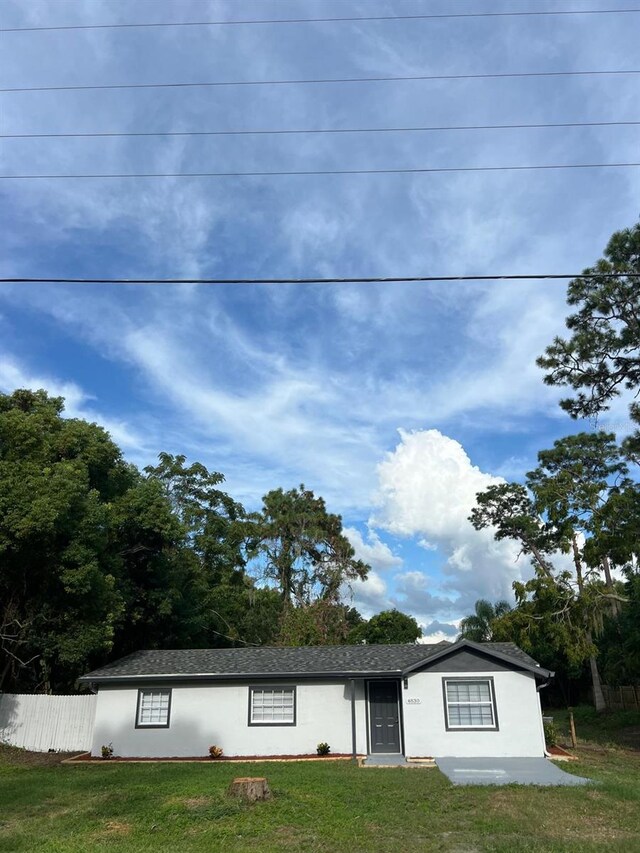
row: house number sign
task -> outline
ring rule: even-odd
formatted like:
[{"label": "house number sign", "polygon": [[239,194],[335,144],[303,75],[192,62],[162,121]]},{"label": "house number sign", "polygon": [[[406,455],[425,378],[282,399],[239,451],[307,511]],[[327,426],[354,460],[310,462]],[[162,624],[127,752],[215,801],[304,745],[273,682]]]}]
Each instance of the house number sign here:
[{"label": "house number sign", "polygon": [[409,698],[406,700],[406,704],[411,705],[417,705],[421,703],[421,702],[420,698]]}]

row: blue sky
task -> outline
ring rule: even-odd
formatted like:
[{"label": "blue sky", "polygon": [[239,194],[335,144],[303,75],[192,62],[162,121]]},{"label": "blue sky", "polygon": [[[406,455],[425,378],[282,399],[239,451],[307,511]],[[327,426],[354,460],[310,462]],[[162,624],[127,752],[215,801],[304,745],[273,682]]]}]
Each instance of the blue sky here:
[{"label": "blue sky", "polygon": [[[475,493],[499,477],[518,479],[535,464],[536,451],[578,427],[557,408],[558,391],[544,387],[534,359],[563,327],[565,283],[471,283],[214,287],[0,286],[0,388],[43,387],[67,397],[67,412],[103,423],[135,464],[149,464],[159,451],[182,452],[225,474],[229,491],[252,509],[268,489],[305,483],[341,513],[357,551],[374,566],[370,580],[354,589],[355,603],[367,614],[394,605],[416,616],[431,637],[443,637],[479,596],[502,597],[529,568],[512,546],[475,532],[466,521]],[[579,271],[599,257],[611,233],[636,221],[640,186],[637,169],[258,178],[2,182],[0,276],[239,277],[471,274]],[[635,68],[640,14],[295,25],[16,33],[3,35],[3,87],[57,85]],[[0,104],[3,133],[330,128],[638,120],[640,96],[637,76],[602,76],[331,85],[3,94]],[[2,140],[2,173],[347,169],[638,161],[639,135],[636,126],[458,132],[218,137]],[[153,21],[559,9],[558,3],[385,0],[122,1],[4,0],[2,27]],[[632,2],[568,2],[561,9],[632,7]],[[602,423],[625,432],[625,407],[618,406]]]}]

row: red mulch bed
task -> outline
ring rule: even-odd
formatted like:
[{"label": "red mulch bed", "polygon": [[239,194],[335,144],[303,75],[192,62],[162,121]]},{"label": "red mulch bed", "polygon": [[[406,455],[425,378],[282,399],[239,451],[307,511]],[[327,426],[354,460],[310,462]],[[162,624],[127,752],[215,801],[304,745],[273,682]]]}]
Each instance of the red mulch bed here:
[{"label": "red mulch bed", "polygon": [[575,757],[561,747],[556,745],[552,746],[546,746],[547,751],[551,756],[555,756],[567,758],[573,758]]},{"label": "red mulch bed", "polygon": [[201,762],[212,763],[258,761],[324,760],[353,758],[351,754],[332,753],[326,756],[319,756],[315,754],[293,755],[278,755],[260,756],[256,755],[238,756],[224,756],[218,759],[213,759],[206,756],[153,758],[149,757],[128,757],[114,756],[108,759],[102,759],[86,752],[72,759],[73,762],[99,762],[103,763],[150,762]]}]

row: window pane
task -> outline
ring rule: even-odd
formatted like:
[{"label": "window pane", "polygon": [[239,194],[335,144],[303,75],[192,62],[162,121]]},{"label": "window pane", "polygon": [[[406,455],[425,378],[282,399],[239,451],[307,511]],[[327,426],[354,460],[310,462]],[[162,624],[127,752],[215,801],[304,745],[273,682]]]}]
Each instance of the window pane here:
[{"label": "window pane", "polygon": [[170,691],[143,691],[140,697],[140,706],[138,725],[165,725],[168,723]]},{"label": "window pane", "polygon": [[446,700],[449,726],[466,728],[495,726],[495,722],[490,682],[486,680],[471,681],[467,680],[452,680],[446,682]]},{"label": "window pane", "polygon": [[276,689],[268,689],[258,688],[251,691],[251,721],[267,723],[294,723],[294,688]]},{"label": "window pane", "polygon": [[489,726],[493,725],[493,715],[491,705],[477,705],[467,704],[455,705],[449,705],[449,724],[455,726]]},{"label": "window pane", "polygon": [[466,682],[447,682],[447,697],[448,701],[459,702],[466,702],[491,701],[489,682],[485,681],[471,682]]}]

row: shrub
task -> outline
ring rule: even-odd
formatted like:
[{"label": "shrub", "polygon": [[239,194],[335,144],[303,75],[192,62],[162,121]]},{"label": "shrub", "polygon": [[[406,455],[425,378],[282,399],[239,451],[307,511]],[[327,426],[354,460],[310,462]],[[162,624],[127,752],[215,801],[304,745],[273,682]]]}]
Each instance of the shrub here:
[{"label": "shrub", "polygon": [[107,744],[109,745],[101,745],[101,755],[102,759],[107,760],[112,758],[114,753],[114,749],[112,743]]},{"label": "shrub", "polygon": [[219,746],[215,745],[211,745],[208,750],[209,756],[213,759],[220,759],[223,755],[223,749]]},{"label": "shrub", "polygon": [[330,751],[330,747],[328,743],[322,742],[317,744],[317,754],[320,756],[324,756],[329,755]]},{"label": "shrub", "polygon": [[556,746],[558,741],[558,734],[556,726],[551,722],[544,722],[544,732],[545,742],[547,746]]}]

